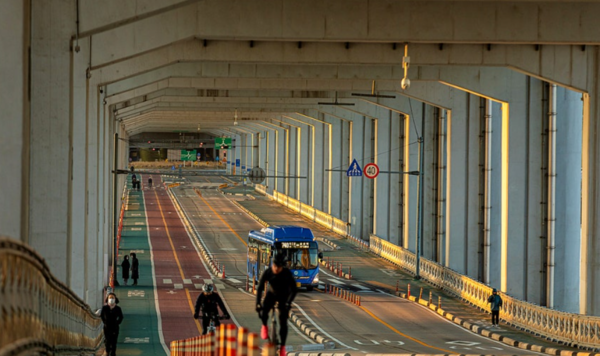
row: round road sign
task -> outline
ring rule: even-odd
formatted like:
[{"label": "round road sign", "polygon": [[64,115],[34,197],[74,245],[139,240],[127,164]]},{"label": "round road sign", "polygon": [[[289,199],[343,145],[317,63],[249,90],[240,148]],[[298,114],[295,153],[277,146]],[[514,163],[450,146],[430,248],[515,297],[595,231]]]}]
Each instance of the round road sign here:
[{"label": "round road sign", "polygon": [[379,168],[376,164],[372,163],[368,163],[363,169],[364,175],[368,178],[373,179],[377,177],[379,173]]},{"label": "round road sign", "polygon": [[248,174],[248,176],[253,184],[261,184],[264,180],[266,177],[265,171],[261,168],[257,166],[257,167],[252,168]]}]

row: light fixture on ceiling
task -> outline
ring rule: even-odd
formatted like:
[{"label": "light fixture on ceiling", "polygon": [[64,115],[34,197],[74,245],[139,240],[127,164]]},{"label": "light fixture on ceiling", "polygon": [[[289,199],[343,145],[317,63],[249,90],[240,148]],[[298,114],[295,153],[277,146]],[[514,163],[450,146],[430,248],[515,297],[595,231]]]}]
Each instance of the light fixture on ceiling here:
[{"label": "light fixture on ceiling", "polygon": [[235,109],[234,120],[234,121],[233,125],[236,126],[238,125],[237,116],[237,109]]},{"label": "light fixture on ceiling", "polygon": [[411,83],[407,76],[410,63],[410,58],[408,55],[408,44],[405,44],[405,53],[403,58],[402,59],[402,66],[404,70],[404,77],[401,82],[401,87],[404,91],[405,90],[409,88]]}]

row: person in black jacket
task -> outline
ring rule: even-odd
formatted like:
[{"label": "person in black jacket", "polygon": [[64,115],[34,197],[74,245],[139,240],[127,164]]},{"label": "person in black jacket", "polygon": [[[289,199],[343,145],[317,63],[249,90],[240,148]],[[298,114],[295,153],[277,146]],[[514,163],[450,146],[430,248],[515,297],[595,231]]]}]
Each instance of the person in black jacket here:
[{"label": "person in black jacket", "polygon": [[[297,292],[297,288],[296,281],[291,271],[287,268],[285,259],[282,254],[276,254],[273,260],[273,265],[262,273],[257,289],[256,309],[262,321],[261,334],[261,339],[267,339],[269,334],[268,326],[267,326],[270,310],[274,308],[276,302],[278,303],[280,331],[279,329],[280,341],[280,355],[285,355],[285,346],[288,330],[287,323],[289,311],[291,308],[291,304],[295,297]],[[268,284],[264,300],[261,305],[261,300],[263,291],[267,282]]]},{"label": "person in black jacket", "polygon": [[103,306],[101,310],[101,318],[104,324],[105,350],[107,356],[115,356],[116,354],[117,341],[119,332],[119,326],[123,319],[122,309],[116,305],[119,301],[114,293],[108,293],[106,300],[107,305]]},{"label": "person in black jacket", "polygon": [[131,259],[131,277],[133,281],[133,286],[137,285],[137,281],[139,278],[139,262],[136,256],[136,253],[130,253]]},{"label": "person in black jacket", "polygon": [[198,297],[195,306],[194,318],[197,319],[200,317],[200,311],[202,311],[202,319],[203,335],[207,334],[207,329],[210,324],[210,319],[214,317],[215,327],[219,327],[220,323],[218,316],[218,307],[220,308],[225,319],[229,319],[229,315],[221,298],[218,294],[214,292],[214,288],[212,284],[205,284],[203,287],[203,291]]},{"label": "person in black jacket", "polygon": [[130,267],[129,256],[125,254],[124,259],[121,265],[122,269],[122,277],[124,281],[124,285],[128,285],[127,284],[130,274]]}]

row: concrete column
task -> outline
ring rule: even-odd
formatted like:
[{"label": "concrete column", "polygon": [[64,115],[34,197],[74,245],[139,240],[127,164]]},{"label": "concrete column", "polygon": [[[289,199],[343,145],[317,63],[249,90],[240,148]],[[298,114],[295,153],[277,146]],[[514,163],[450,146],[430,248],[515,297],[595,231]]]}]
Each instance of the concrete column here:
[{"label": "concrete column", "polygon": [[[78,295],[83,296],[86,288],[86,281],[89,264],[88,254],[93,246],[87,246],[88,240],[88,221],[90,205],[88,186],[88,182],[92,173],[88,171],[88,164],[90,153],[88,149],[89,130],[93,129],[89,123],[89,90],[86,72],[88,67],[89,39],[79,40],[80,52],[73,52],[73,72],[72,111],[71,146],[68,152],[68,156],[72,161],[72,175],[68,177],[70,185],[69,194],[70,206],[68,214],[70,225],[70,234],[74,237],[71,244],[69,256],[70,263],[70,286]],[[96,262],[94,257],[92,261]]]},{"label": "concrete column", "polygon": [[[365,182],[365,177],[349,177],[350,183],[352,189],[350,218],[352,235],[366,239],[372,231],[370,224],[372,211],[370,198],[371,190],[370,186],[371,182]],[[364,167],[365,163],[369,162],[373,155],[373,149],[371,145],[374,133],[373,130],[372,118],[365,116],[353,120],[354,129],[352,139],[353,155],[351,160],[356,159],[360,166]]]},{"label": "concrete column", "polygon": [[[289,176],[298,176],[298,157],[299,153],[298,148],[298,135],[301,129],[292,126],[288,126],[290,127],[289,134],[289,141],[288,145],[289,149]],[[298,199],[300,198],[298,196],[300,179],[288,179],[288,196]]]},{"label": "concrete column", "polygon": [[580,303],[580,313],[590,315],[600,316],[600,224],[598,224],[598,216],[600,216],[600,141],[595,133],[599,130],[600,118],[600,91],[597,87],[600,83],[600,49],[597,45],[593,50],[595,55],[593,64],[589,75],[590,81],[589,93],[583,95],[584,99],[582,165],[582,207],[581,258],[580,289],[579,293]]},{"label": "concrete column", "polygon": [[[374,221],[373,233],[386,240],[390,241],[390,231],[391,217],[394,216],[395,209],[391,211],[390,206],[392,198],[391,185],[391,181],[397,176],[396,174],[382,173],[372,181],[376,187],[374,192],[376,205],[375,208],[376,213]],[[392,154],[394,151],[392,148],[393,143],[397,143],[393,134],[392,125],[394,113],[387,109],[385,115],[378,116],[377,133],[377,155],[366,163],[373,162],[377,164],[380,170],[386,172],[391,171],[392,161]],[[369,178],[364,177],[368,182]]]},{"label": "concrete column", "polygon": [[436,207],[437,194],[435,180],[436,182],[437,171],[436,167],[432,164],[437,153],[436,143],[437,139],[436,135],[438,122],[435,113],[435,108],[429,105],[425,105],[423,118],[425,121],[425,130],[422,134],[420,125],[418,131],[424,138],[424,172],[423,209],[423,231],[422,246],[421,250],[422,256],[431,260],[435,260],[435,252],[437,245],[437,237],[435,231],[435,227],[437,223],[435,211]]},{"label": "concrete column", "polygon": [[490,214],[489,229],[489,260],[485,260],[486,266],[486,270],[484,282],[499,289],[501,288],[502,256],[501,252],[502,244],[502,223],[501,219],[502,199],[502,128],[502,120],[503,121],[501,104],[490,100],[491,110],[491,143],[488,143],[491,153],[490,172],[489,170],[488,183],[489,189],[488,194]]},{"label": "concrete column", "polygon": [[8,189],[0,189],[0,236],[6,236],[27,242],[28,220],[29,142],[29,125],[28,78],[28,56],[30,19],[27,2],[16,0],[9,0],[0,2],[0,47],[3,53],[0,63],[0,106],[2,110],[2,130],[0,130],[0,179]]},{"label": "concrete column", "polygon": [[[406,118],[404,124],[405,139],[404,152],[405,171],[414,171],[418,170],[418,144],[416,143],[421,132],[421,121],[423,118],[423,105],[419,102],[411,99],[410,113]],[[405,178],[404,191],[404,216],[403,247],[415,252],[416,243],[417,221],[417,204],[418,176],[407,175]]]},{"label": "concrete column", "polygon": [[579,299],[572,297],[580,292],[580,280],[572,277],[580,275],[581,243],[581,231],[579,222],[581,221],[581,163],[582,131],[582,118],[583,110],[581,98],[581,94],[558,86],[556,101],[557,99],[556,166],[556,199],[555,250],[554,309],[575,313],[579,312]]},{"label": "concrete column", "polygon": [[[446,147],[447,159],[446,210],[445,244],[444,255],[445,265],[460,273],[467,274],[467,269],[469,262],[476,263],[476,259],[469,261],[468,245],[469,233],[469,222],[476,226],[477,219],[470,219],[469,210],[469,198],[477,195],[477,190],[472,188],[477,186],[477,174],[470,176],[468,169],[472,160],[472,156],[477,156],[479,146],[472,147],[472,141],[470,129],[471,118],[468,108],[470,94],[454,90],[453,95],[453,108],[446,114],[447,125]],[[478,122],[476,115],[472,121]],[[477,132],[473,137],[477,137]]]},{"label": "concrete column", "polygon": [[31,149],[30,170],[30,196],[27,204],[29,209],[29,244],[42,254],[55,276],[68,285],[72,285],[71,272],[74,267],[71,260],[72,236],[70,232],[69,213],[70,209],[69,192],[71,170],[69,158],[71,138],[70,81],[71,77],[69,39],[75,31],[75,3],[71,0],[53,1],[45,0],[32,2],[31,92],[31,110],[30,145]]}]

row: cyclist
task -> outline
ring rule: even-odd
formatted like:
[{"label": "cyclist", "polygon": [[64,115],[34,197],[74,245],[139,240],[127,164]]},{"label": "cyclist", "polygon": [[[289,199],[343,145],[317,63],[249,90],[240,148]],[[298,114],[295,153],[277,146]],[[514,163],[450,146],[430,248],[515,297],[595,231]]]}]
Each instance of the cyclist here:
[{"label": "cyclist", "polygon": [[198,320],[200,311],[202,311],[202,319],[203,335],[207,334],[207,329],[210,323],[212,317],[217,328],[220,324],[218,316],[218,306],[221,310],[225,319],[229,319],[229,315],[221,298],[214,290],[213,285],[208,283],[203,286],[203,291],[198,297],[195,306],[194,318]]},{"label": "cyclist", "polygon": [[[261,339],[267,339],[269,334],[268,326],[267,326],[270,310],[274,308],[276,302],[278,303],[280,331],[279,329],[280,341],[279,355],[285,355],[285,346],[288,330],[287,323],[289,311],[291,308],[291,304],[295,297],[297,292],[297,288],[296,281],[292,273],[286,266],[285,257],[281,254],[275,254],[272,266],[262,273],[257,289],[256,309],[262,321],[261,334]],[[268,281],[268,285],[263,303],[261,305],[261,299],[263,291]]]}]

